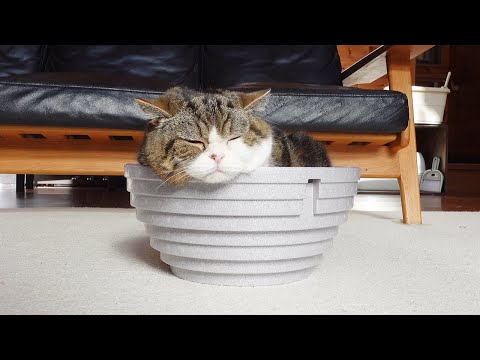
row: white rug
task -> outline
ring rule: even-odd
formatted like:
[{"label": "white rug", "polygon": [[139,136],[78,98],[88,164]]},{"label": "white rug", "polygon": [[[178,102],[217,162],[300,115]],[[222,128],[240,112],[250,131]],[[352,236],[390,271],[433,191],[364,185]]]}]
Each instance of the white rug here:
[{"label": "white rug", "polygon": [[351,212],[348,222],[341,226],[333,248],[325,253],[322,263],[307,280],[280,286],[248,288],[225,287],[192,283],[175,277],[159,259],[158,252],[150,248],[142,224],[137,221],[133,209],[28,209],[0,210],[0,314],[273,314],[480,314],[480,213],[452,212],[424,212],[424,225],[404,225],[400,223],[400,213]]}]

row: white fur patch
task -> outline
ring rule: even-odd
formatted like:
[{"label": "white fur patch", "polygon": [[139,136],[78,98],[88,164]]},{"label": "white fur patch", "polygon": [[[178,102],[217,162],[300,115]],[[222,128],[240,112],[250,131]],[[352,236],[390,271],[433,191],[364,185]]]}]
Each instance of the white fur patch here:
[{"label": "white fur patch", "polygon": [[[232,179],[240,173],[247,173],[252,171],[261,166],[268,166],[272,148],[272,138],[268,137],[259,144],[252,146],[245,144],[242,138],[230,140],[222,138],[214,126],[209,135],[209,143],[205,151],[196,158],[186,169],[186,173],[192,177],[210,183],[215,183],[227,181]],[[223,158],[218,164],[211,157],[212,153]]]},{"label": "white fur patch", "polygon": [[218,133],[216,127],[213,127],[211,131],[210,130],[209,139],[209,144],[221,143],[224,141]]}]

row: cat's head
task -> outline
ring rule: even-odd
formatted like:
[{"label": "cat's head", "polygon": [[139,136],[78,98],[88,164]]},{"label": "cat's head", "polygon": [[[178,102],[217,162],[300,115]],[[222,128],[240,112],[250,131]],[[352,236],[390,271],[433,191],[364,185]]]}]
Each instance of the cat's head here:
[{"label": "cat's head", "polygon": [[246,93],[223,90],[208,92],[201,92],[179,87],[175,87],[166,91],[159,99],[135,99],[150,120],[146,128],[145,141],[139,155],[139,162],[150,167],[163,179],[175,184],[181,184],[193,178],[206,182],[213,183],[228,181],[240,173],[251,171],[260,166],[266,165],[270,157],[272,145],[272,134],[270,126],[263,120],[255,115],[255,110],[262,106],[266,97],[270,93],[270,89]]}]

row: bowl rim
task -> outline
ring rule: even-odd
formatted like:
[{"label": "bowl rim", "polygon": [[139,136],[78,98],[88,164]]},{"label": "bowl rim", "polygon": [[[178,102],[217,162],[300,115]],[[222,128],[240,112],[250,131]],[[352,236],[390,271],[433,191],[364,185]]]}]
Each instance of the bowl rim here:
[{"label": "bowl rim", "polygon": [[[249,173],[241,174],[232,180],[221,184],[233,184],[256,183],[266,184],[287,183],[305,183],[318,181],[324,183],[357,182],[360,178],[360,168],[356,167],[332,166],[334,167],[261,167]],[[124,176],[128,179],[136,180],[163,181],[149,167],[139,164],[131,163],[124,166]],[[193,180],[188,183],[207,184],[197,180]],[[219,184],[210,184],[214,186]]]}]

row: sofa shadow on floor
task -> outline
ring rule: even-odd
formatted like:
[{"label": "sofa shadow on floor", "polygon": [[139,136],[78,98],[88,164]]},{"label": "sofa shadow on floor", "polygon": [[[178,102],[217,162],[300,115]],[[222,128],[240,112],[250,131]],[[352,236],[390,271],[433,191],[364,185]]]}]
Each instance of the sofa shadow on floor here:
[{"label": "sofa shadow on floor", "polygon": [[160,260],[159,252],[150,246],[150,240],[148,236],[138,236],[138,237],[122,239],[116,243],[115,249],[124,256],[136,260],[134,261],[142,262],[158,270],[170,274],[171,276],[175,276],[171,272],[169,266]]},{"label": "sofa shadow on floor", "polygon": [[[395,223],[402,224],[403,224],[403,222],[401,218],[401,214],[400,213],[398,218],[394,215],[396,212],[391,210],[383,212],[378,212],[382,210],[377,210],[377,212],[360,210],[357,210],[353,209],[348,212],[349,216],[352,214],[357,214],[361,215],[362,214],[372,218],[390,220]],[[400,207],[397,211],[397,213],[400,209]]]}]

